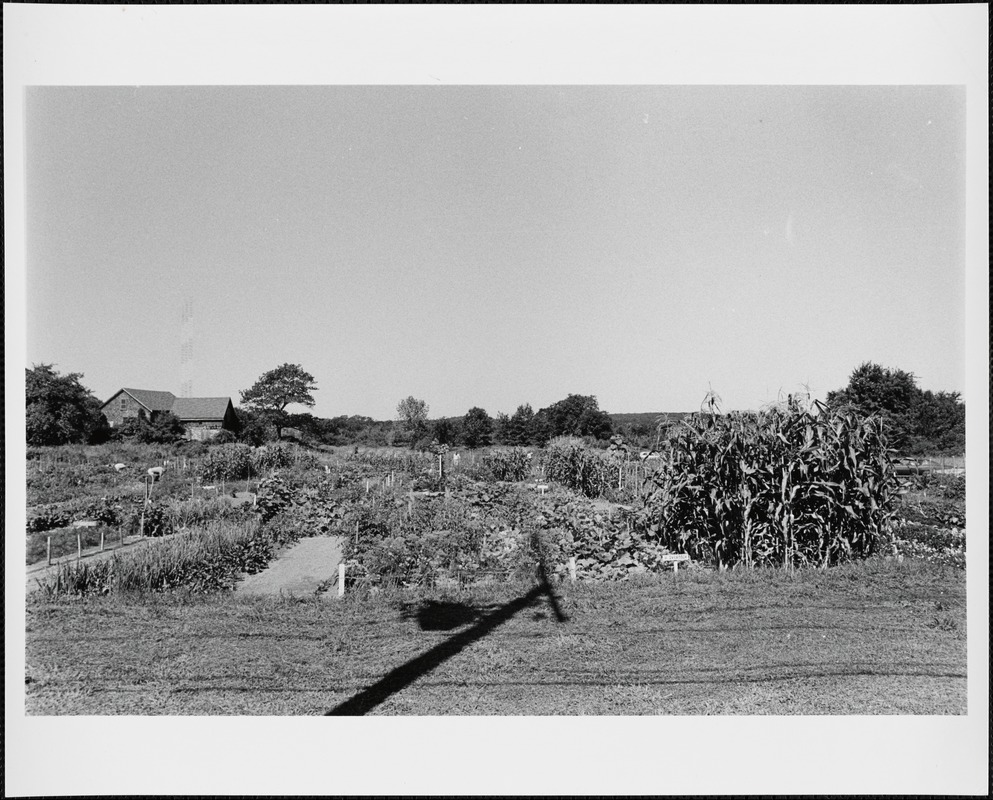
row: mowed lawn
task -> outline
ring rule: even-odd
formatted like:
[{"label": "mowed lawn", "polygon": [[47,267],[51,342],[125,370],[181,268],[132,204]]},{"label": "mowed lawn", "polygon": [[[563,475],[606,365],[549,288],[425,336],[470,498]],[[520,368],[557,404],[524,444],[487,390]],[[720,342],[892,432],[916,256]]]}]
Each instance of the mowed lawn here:
[{"label": "mowed lawn", "polygon": [[462,593],[295,600],[154,597],[49,603],[33,598],[27,606],[26,677],[27,714],[323,715],[381,681],[379,698],[365,710],[373,714],[442,715],[966,714],[965,572],[907,560],[866,562],[822,571],[723,573],[688,571],[628,583],[559,585],[556,589],[567,622],[558,622],[547,599],[539,597],[498,626],[491,623],[531,586],[506,587]]}]

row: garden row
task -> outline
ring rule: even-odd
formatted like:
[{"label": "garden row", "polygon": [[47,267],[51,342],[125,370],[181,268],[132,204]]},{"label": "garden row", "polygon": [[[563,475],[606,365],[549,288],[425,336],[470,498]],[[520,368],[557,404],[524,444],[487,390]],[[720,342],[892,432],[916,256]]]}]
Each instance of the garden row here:
[{"label": "garden row", "polygon": [[[655,469],[644,471],[638,487],[625,486],[623,469],[633,460],[618,441],[610,450],[587,448],[577,441],[560,440],[541,450],[503,449],[483,454],[456,469],[447,455],[398,451],[349,452],[340,456],[287,447],[257,485],[257,505],[233,509],[224,499],[191,497],[188,476],[167,472],[152,504],[145,509],[147,530],[164,533],[186,528],[183,549],[171,542],[149,548],[127,556],[145,562],[141,569],[115,557],[99,576],[79,578],[84,569],[69,565],[55,594],[135,588],[135,580],[108,576],[146,574],[145,589],[187,587],[197,591],[224,589],[261,562],[242,557],[250,540],[254,552],[274,554],[280,546],[302,536],[332,533],[346,536],[345,554],[352,579],[374,584],[420,585],[533,576],[540,562],[560,577],[572,558],[582,580],[615,580],[640,572],[659,572],[664,555],[687,552],[696,564],[720,568],[740,566],[827,566],[855,558],[899,554],[964,566],[964,479],[916,477],[929,485],[900,500],[907,487],[895,478],[880,421],[789,404],[755,415],[698,414],[673,431]],[[246,462],[261,464],[256,450],[226,444],[208,451],[198,464],[223,480],[237,480]],[[191,566],[180,571],[174,563],[194,564],[200,553],[210,564],[224,563],[223,578],[207,578]],[[78,513],[112,515],[113,506],[92,508],[79,501]],[[534,491],[538,481],[551,487],[546,493]]]}]

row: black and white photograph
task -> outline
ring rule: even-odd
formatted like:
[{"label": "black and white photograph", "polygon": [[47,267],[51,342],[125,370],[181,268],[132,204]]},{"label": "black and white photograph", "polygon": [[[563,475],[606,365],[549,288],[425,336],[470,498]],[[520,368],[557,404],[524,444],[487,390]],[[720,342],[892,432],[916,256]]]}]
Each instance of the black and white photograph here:
[{"label": "black and white photograph", "polygon": [[77,7],[5,5],[6,711],[11,794],[355,793],[986,793],[988,749],[988,49],[985,5],[927,7]]}]

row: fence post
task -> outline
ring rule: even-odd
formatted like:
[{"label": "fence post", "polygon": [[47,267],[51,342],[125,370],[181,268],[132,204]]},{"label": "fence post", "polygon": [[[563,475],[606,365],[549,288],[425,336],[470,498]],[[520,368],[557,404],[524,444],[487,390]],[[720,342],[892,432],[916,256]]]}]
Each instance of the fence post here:
[{"label": "fence post", "polygon": [[571,556],[568,563],[570,578],[570,582],[575,584],[576,580],[576,558]]},{"label": "fence post", "polygon": [[50,534],[47,538],[46,554],[47,556],[47,564],[51,566],[51,537]]},{"label": "fence post", "polygon": [[105,532],[101,527],[100,538],[100,551],[103,552],[105,548]]},{"label": "fence post", "polygon": [[338,566],[338,596],[341,597],[345,595],[345,563],[341,562]]},{"label": "fence post", "polygon": [[77,561],[81,560],[81,532],[77,529]]}]

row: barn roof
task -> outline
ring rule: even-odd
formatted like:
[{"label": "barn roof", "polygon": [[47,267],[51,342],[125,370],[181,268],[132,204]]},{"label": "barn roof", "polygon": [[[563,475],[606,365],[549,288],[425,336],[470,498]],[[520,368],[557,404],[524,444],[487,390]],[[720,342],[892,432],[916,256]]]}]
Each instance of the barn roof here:
[{"label": "barn roof", "polygon": [[219,420],[223,419],[231,402],[230,397],[194,398],[179,397],[175,398],[170,411],[182,421],[189,420]]},{"label": "barn roof", "polygon": [[156,391],[127,388],[121,389],[130,395],[136,400],[151,411],[170,411],[176,398],[171,392]]}]

